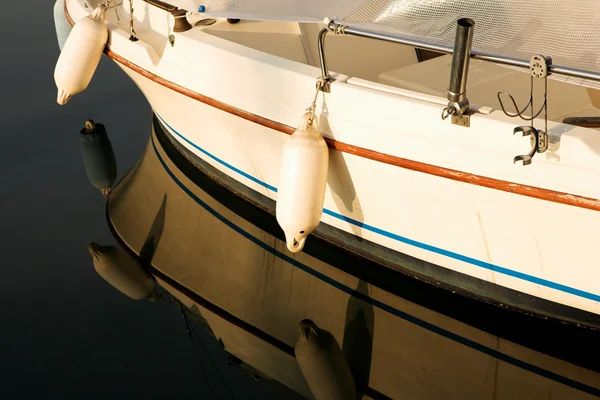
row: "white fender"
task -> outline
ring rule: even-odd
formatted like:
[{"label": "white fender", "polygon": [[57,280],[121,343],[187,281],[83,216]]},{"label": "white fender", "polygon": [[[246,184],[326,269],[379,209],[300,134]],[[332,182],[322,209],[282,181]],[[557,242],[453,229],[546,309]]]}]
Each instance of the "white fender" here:
[{"label": "white fender", "polygon": [[99,62],[108,39],[108,30],[105,24],[105,17],[106,7],[101,4],[88,16],[79,20],[72,29],[65,43],[57,62],[54,73],[54,78],[58,89],[57,102],[61,105],[67,104],[70,98],[86,89],[90,82]]},{"label": "white fender", "polygon": [[293,252],[300,252],[304,246],[307,236],[317,227],[321,218],[327,180],[329,156],[327,145],[318,130],[317,118],[309,125],[310,113],[305,113],[298,129],[289,138],[283,149],[278,192],[277,191],[276,217],[279,224],[285,233],[287,248]]},{"label": "white fender", "polygon": [[311,320],[305,320],[300,323],[300,337],[295,346],[295,355],[302,373],[315,399],[320,400],[356,400],[356,386],[350,369],[339,345],[331,333],[319,328]]},{"label": "white fender", "polygon": [[88,247],[88,251],[92,255],[94,268],[99,275],[106,281],[122,293],[135,300],[139,300],[152,297],[154,293],[154,282],[152,278],[134,258],[123,250],[112,246],[101,246],[95,243],[91,243]]}]

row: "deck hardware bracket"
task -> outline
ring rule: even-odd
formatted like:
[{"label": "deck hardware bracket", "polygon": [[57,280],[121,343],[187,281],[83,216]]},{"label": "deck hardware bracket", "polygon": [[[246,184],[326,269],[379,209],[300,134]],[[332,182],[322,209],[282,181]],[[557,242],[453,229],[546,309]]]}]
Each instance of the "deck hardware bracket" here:
[{"label": "deck hardware bracket", "polygon": [[[513,163],[521,162],[523,166],[531,164],[533,156],[537,153],[543,153],[548,149],[547,108],[547,101],[548,87],[547,78],[550,72],[551,59],[540,55],[535,55],[531,57],[529,70],[530,78],[530,95],[527,103],[521,110],[517,105],[516,101],[512,95],[506,91],[498,92],[497,96],[501,107],[504,114],[510,117],[518,117],[525,121],[530,121],[530,126],[519,126],[513,129],[513,134],[521,133],[524,136],[530,136],[531,151],[527,154],[514,157]],[[544,79],[544,100],[541,106],[536,112],[534,106],[534,80]],[[534,128],[534,120],[544,111],[544,130]],[[506,110],[501,94],[509,98],[515,110],[513,114]],[[526,117],[523,113],[529,108],[531,111],[531,117]]]},{"label": "deck hardware bracket", "polygon": [[521,162],[523,166],[531,164],[533,157],[536,153],[542,153],[546,151],[548,147],[548,135],[544,131],[536,129],[532,126],[520,126],[513,129],[513,134],[521,133],[522,136],[530,136],[531,149],[529,153],[525,155],[519,155],[514,158],[514,163]]},{"label": "deck hardware bracket", "polygon": [[316,89],[325,93],[330,93],[330,86],[333,81],[335,81],[336,80],[330,77],[321,77],[317,79],[316,85]]},{"label": "deck hardware bracket", "polygon": [[465,127],[470,127],[470,114],[461,114],[459,115],[452,115],[451,118],[451,123],[457,125],[459,125]]},{"label": "deck hardware bracket", "polygon": [[450,81],[447,93],[448,104],[442,111],[442,119],[444,120],[451,116],[451,123],[457,125],[465,127],[470,127],[470,104],[466,94],[467,80],[473,37],[474,21],[467,18],[462,18],[457,21],[457,26],[450,77]]},{"label": "deck hardware bracket", "polygon": [[327,61],[325,53],[325,38],[328,32],[333,31],[327,26],[320,30],[318,37],[318,49],[321,71],[321,77],[318,78],[317,83],[317,90],[326,93],[330,93],[330,85],[335,79],[331,77],[327,64]]}]

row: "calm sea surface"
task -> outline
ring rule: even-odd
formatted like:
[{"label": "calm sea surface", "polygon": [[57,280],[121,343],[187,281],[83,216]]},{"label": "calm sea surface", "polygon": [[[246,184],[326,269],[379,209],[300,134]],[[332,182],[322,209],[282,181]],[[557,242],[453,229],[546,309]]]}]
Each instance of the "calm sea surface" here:
[{"label": "calm sea surface", "polygon": [[119,179],[133,166],[142,153],[151,132],[151,108],[137,88],[113,62],[104,57],[88,89],[62,107],[57,104],[53,71],[59,52],[53,20],[53,1],[20,0],[0,13],[0,34],[6,39],[0,59],[0,234],[0,399],[32,397],[69,398],[265,398],[265,392],[244,371],[228,366],[226,356],[217,343],[200,329],[195,329],[203,342],[190,342],[181,314],[177,308],[161,302],[133,301],[114,289],[95,273],[87,246],[92,241],[107,245],[116,243],[106,224],[104,198],[87,180],[79,148],[79,132],[87,118],[106,124],[117,160]]},{"label": "calm sea surface", "polygon": [[[170,398],[255,399],[283,397],[269,391],[240,366],[233,365],[218,341],[193,321],[191,338],[180,308],[168,301],[133,301],[106,283],[94,270],[88,244],[117,245],[106,219],[106,199],[89,183],[82,160],[79,133],[88,118],[105,125],[117,160],[118,182],[148,151],[134,180],[158,187],[141,207],[152,207],[153,194],[164,200],[156,215],[169,230],[182,226],[174,217],[181,208],[211,230],[188,229],[203,240],[189,252],[216,248],[227,242],[232,246],[214,252],[194,271],[217,277],[227,263],[254,271],[253,259],[265,260],[257,287],[237,291],[248,296],[247,303],[257,302],[256,315],[247,314],[278,330],[280,321],[269,321],[270,315],[260,312],[277,308],[264,302],[277,280],[273,277],[291,275],[288,302],[295,290],[306,303],[316,302],[315,317],[332,314],[344,323],[344,353],[367,382],[403,393],[385,373],[396,367],[411,393],[445,393],[441,398],[454,398],[480,370],[482,392],[473,389],[471,398],[572,398],[600,398],[600,384],[594,355],[600,347],[579,349],[576,336],[566,337],[585,369],[509,342],[372,287],[370,294],[365,283],[314,259],[300,272],[280,254],[285,246],[231,211],[192,184],[158,149],[159,144],[148,145],[152,130],[152,110],[138,88],[112,61],[103,57],[89,88],[62,107],[57,104],[53,71],[59,52],[53,21],[53,1],[20,0],[0,14],[0,32],[5,42],[0,60],[0,261],[0,398]],[[185,277],[191,267],[175,259],[163,268]],[[333,283],[314,270],[319,268],[339,279]],[[584,347],[595,338],[587,331],[580,336]],[[305,304],[280,315],[282,321]],[[528,343],[544,342],[521,333]],[[371,299],[374,292],[390,304]],[[230,303],[244,303],[246,299],[232,297]],[[503,332],[518,333],[519,327],[509,327]],[[270,251],[257,250],[252,240]],[[398,360],[411,367],[398,368]],[[482,313],[471,320],[487,318]],[[479,312],[466,309],[459,313]],[[439,298],[449,298],[445,291]],[[164,224],[165,209],[169,217]]]}]

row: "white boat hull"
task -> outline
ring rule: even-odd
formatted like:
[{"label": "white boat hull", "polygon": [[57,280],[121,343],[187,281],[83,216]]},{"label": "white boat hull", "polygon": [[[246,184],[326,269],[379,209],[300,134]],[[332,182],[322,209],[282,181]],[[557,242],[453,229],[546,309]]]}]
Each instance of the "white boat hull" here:
[{"label": "white boat hull", "polygon": [[[560,141],[549,154],[536,156],[532,165],[525,168],[512,164],[512,157],[527,151],[528,140],[512,137],[512,128],[519,123],[494,110],[483,109],[472,117],[469,130],[439,119],[444,100],[339,75],[326,98],[317,105],[322,134],[331,141],[329,173],[322,222],[353,235],[356,241],[365,240],[440,267],[502,287],[595,314],[600,322],[600,246],[595,245],[600,234],[600,136],[596,131],[550,122],[550,133]],[[152,35],[137,42],[129,42],[126,27],[109,24],[111,35],[109,54],[139,87],[164,125],[181,144],[220,171],[266,197],[276,200],[282,148],[313,96],[317,68],[262,53],[197,30],[175,35],[175,45],[156,46]],[[74,20],[87,12],[78,0],[66,1]],[[153,16],[152,6],[142,11]]]},{"label": "white boat hull", "polygon": [[[330,174],[322,222],[346,231],[359,237],[440,266],[539,297],[600,314],[597,260],[600,254],[595,245],[596,237],[600,236],[600,214],[596,211],[567,206],[416,172],[332,150],[330,154]],[[171,134],[198,156],[228,175],[260,193],[275,199],[281,152],[288,135],[266,128],[177,93],[125,68],[128,73],[141,89]]]}]

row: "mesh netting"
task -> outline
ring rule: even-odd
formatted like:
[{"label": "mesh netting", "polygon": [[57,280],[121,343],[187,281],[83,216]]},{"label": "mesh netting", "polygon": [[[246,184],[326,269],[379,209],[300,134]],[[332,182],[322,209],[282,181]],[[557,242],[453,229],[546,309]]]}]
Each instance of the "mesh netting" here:
[{"label": "mesh netting", "polygon": [[430,43],[453,46],[456,30],[456,20],[465,17],[475,20],[473,49],[488,53],[527,60],[534,54],[540,54],[551,57],[553,64],[591,71],[600,72],[600,0],[592,0],[559,1],[553,0],[408,0],[369,0],[341,19],[342,23],[371,31],[388,33],[426,41]]},{"label": "mesh netting", "polygon": [[[456,21],[460,18],[470,18],[475,21],[473,49],[482,52],[527,60],[534,54],[541,54],[552,58],[553,64],[600,73],[600,0],[395,0],[191,0],[205,5],[209,14],[248,19],[283,20],[305,22],[322,22],[325,16],[344,24],[365,30],[420,40],[427,43],[453,46],[456,29]],[[581,79],[567,78],[575,83],[598,87],[598,82],[585,82]]]}]

